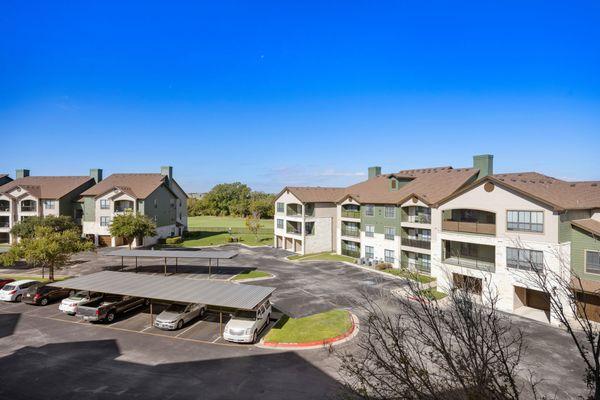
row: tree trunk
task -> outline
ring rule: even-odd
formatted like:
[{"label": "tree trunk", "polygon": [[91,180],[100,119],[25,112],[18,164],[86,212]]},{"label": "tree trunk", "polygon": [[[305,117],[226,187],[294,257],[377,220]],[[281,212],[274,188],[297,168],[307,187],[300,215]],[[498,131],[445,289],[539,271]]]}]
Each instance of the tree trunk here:
[{"label": "tree trunk", "polygon": [[48,267],[49,275],[49,279],[50,281],[54,281],[54,267],[53,265],[49,265]]},{"label": "tree trunk", "polygon": [[598,379],[597,373],[596,375],[596,381],[594,382],[595,386],[594,396],[594,400],[600,400],[600,382]]}]

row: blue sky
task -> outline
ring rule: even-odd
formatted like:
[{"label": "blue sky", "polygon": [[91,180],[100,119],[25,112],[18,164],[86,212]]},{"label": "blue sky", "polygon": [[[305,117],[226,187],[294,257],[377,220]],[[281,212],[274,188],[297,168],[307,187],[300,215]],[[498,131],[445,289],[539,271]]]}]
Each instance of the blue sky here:
[{"label": "blue sky", "polygon": [[15,168],[30,168],[35,175],[86,174],[89,168],[102,167],[106,173],[158,171],[161,164],[173,164],[176,178],[187,191],[205,191],[218,182],[243,181],[257,189],[275,192],[285,185],[328,185],[341,186],[363,179],[368,165],[381,165],[385,173],[406,168],[448,165],[470,166],[472,154],[494,153],[496,172],[536,170],[563,179],[600,179],[600,3],[594,1],[352,2],[162,2],[28,2],[8,0],[0,5],[0,172],[14,173]]}]

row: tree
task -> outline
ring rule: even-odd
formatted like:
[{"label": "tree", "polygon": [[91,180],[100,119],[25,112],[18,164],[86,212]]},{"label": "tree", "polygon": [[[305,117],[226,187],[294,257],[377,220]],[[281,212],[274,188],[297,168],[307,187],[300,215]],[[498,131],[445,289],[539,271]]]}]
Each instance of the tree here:
[{"label": "tree", "polygon": [[122,237],[127,239],[130,250],[131,249],[133,240],[138,237],[156,236],[156,225],[146,215],[130,212],[126,212],[126,213],[115,216],[109,228],[110,234],[114,237]]},{"label": "tree", "polygon": [[251,197],[249,209],[250,213],[260,213],[261,218],[270,219],[274,218],[274,208],[273,204],[275,199],[274,195],[262,192],[252,192]]},{"label": "tree", "polygon": [[188,202],[188,212],[190,216],[206,215],[221,216],[225,216],[230,215],[244,217],[249,215],[254,212],[259,212],[265,218],[272,218],[273,214],[273,207],[274,195],[261,192],[252,191],[248,186],[239,182],[225,183],[216,185],[200,199],[190,199]]},{"label": "tree", "polygon": [[487,290],[485,306],[473,299],[467,288],[453,290],[443,302],[432,299],[422,285],[409,281],[404,298],[378,302],[366,294],[358,305],[365,315],[360,325],[364,335],[358,343],[359,351],[341,354],[341,372],[349,388],[360,397],[368,399],[448,400],[461,399],[475,400],[492,399],[496,400],[530,398],[538,398],[536,384],[531,377],[526,380],[521,378],[522,369],[520,363],[525,343],[523,334],[508,317],[498,312],[496,306],[498,300],[491,290]]},{"label": "tree", "polygon": [[21,238],[33,238],[37,227],[42,226],[48,227],[56,232],[60,232],[68,230],[80,230],[79,226],[75,224],[71,217],[65,216],[49,216],[43,217],[33,216],[15,224],[11,230],[11,234]]},{"label": "tree", "polygon": [[246,226],[251,233],[255,235],[256,240],[258,241],[258,235],[261,228],[262,227],[260,214],[256,212],[246,218],[245,223]]},{"label": "tree", "polygon": [[49,279],[54,281],[54,273],[55,269],[60,268],[67,264],[73,254],[83,251],[87,251],[95,249],[93,243],[82,239],[78,230],[72,229],[58,231],[49,226],[37,226],[32,237],[25,237],[21,238],[20,242],[11,248],[8,253],[2,255],[2,263],[7,266],[12,265],[19,260],[23,259],[28,263],[37,267],[47,268],[49,272]]}]

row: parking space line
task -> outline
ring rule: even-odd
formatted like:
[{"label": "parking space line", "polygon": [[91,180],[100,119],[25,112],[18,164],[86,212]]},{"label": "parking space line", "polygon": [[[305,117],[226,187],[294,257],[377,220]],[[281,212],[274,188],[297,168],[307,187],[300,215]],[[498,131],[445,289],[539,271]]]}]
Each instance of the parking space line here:
[{"label": "parking space line", "polygon": [[200,323],[205,320],[206,317],[203,317],[191,325],[187,328],[183,330],[174,337],[180,337],[178,336],[182,335]]},{"label": "parking space line", "polygon": [[141,333],[147,331],[147,330],[152,328],[154,326],[150,325],[148,326],[147,327],[140,331],[139,332]]},{"label": "parking space line", "polygon": [[218,337],[214,340],[212,342],[213,344],[218,341],[221,337],[220,336]]}]

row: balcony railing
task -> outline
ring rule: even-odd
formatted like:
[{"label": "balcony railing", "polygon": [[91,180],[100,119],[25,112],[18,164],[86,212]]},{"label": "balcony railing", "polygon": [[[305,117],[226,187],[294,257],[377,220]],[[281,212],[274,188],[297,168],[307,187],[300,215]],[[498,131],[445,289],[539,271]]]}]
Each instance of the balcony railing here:
[{"label": "balcony railing", "polygon": [[360,219],[360,211],[354,210],[342,210],[341,215],[343,217],[347,218],[351,218]]},{"label": "balcony railing", "polygon": [[0,221],[0,228],[9,228],[10,226],[10,222],[8,221]]},{"label": "balcony railing", "polygon": [[414,270],[418,270],[419,272],[430,273],[431,273],[431,267],[430,263],[426,262],[423,262],[418,260],[412,261],[408,259],[403,259],[401,262],[401,266],[403,269]]},{"label": "balcony railing", "polygon": [[360,235],[360,231],[357,229],[348,229],[342,228],[342,230],[341,232],[342,236],[357,237],[361,236]]},{"label": "balcony railing", "polygon": [[291,217],[301,217],[302,215],[302,213],[297,211],[288,210],[286,213],[286,216]]},{"label": "balcony railing", "polygon": [[495,272],[495,262],[488,260],[478,259],[469,257],[454,256],[443,259],[443,262],[449,264],[478,270],[490,272]]},{"label": "balcony railing", "polygon": [[446,231],[460,232],[481,234],[490,235],[496,235],[496,225],[491,223],[469,222],[464,222],[448,220],[442,220],[442,229]]},{"label": "balcony railing", "polygon": [[35,212],[36,210],[36,206],[21,206],[20,210],[22,211],[20,212]]},{"label": "balcony railing", "polygon": [[296,235],[300,235],[302,234],[300,229],[289,229],[289,227],[286,231],[286,233]]},{"label": "balcony railing", "polygon": [[430,224],[431,222],[431,215],[427,214],[419,214],[417,215],[407,215],[405,221],[401,221],[404,222],[415,223],[419,223]]},{"label": "balcony railing", "polygon": [[341,251],[342,255],[344,255],[355,258],[359,258],[360,256],[360,250],[354,250],[342,247]]},{"label": "balcony railing", "polygon": [[407,238],[403,237],[401,240],[401,245],[406,246],[425,249],[431,249],[431,243],[430,241],[417,239]]}]

